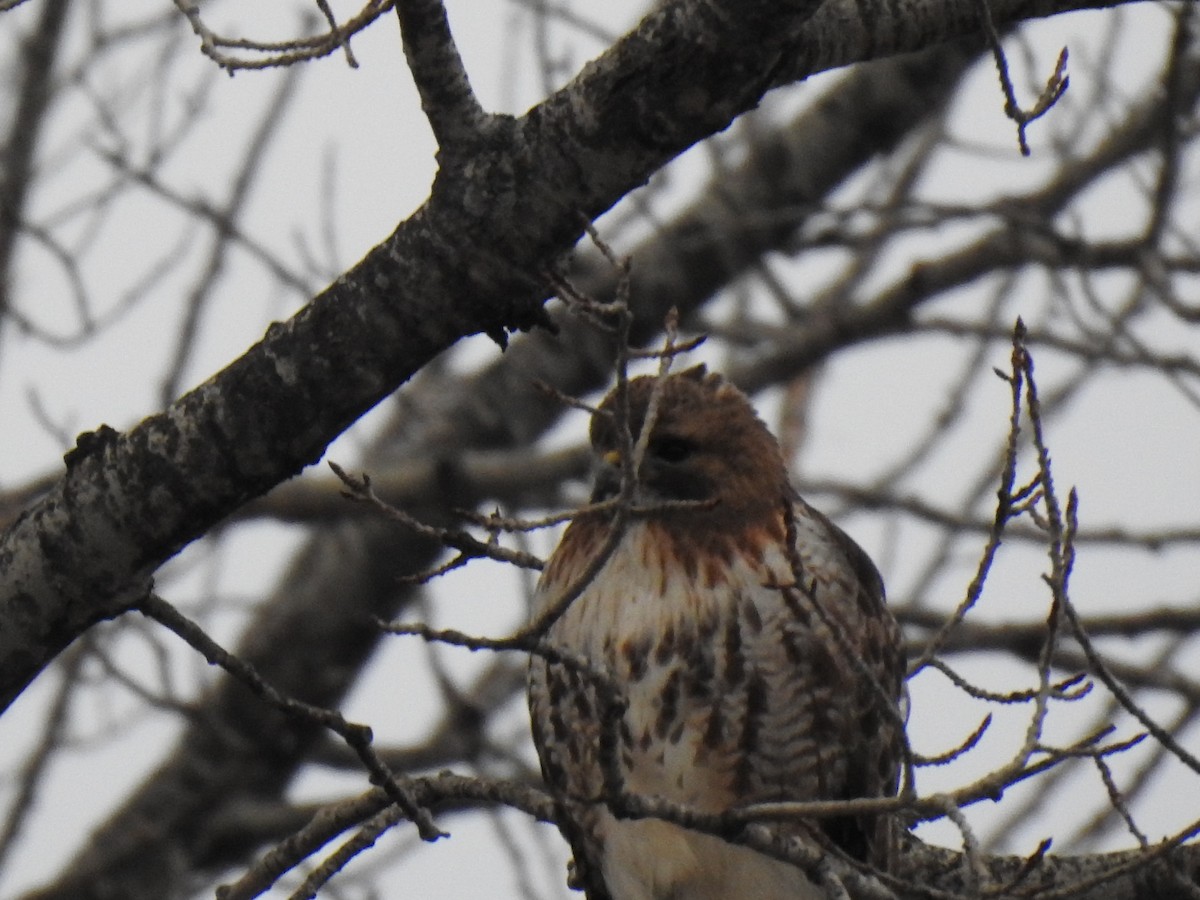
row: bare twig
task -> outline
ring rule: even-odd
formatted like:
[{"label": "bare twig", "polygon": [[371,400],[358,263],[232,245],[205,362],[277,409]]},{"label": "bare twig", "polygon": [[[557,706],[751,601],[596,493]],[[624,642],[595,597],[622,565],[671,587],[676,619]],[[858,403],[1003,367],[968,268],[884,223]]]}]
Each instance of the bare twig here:
[{"label": "bare twig", "polygon": [[347,48],[350,37],[362,31],[392,7],[392,0],[368,0],[357,13],[339,26],[331,25],[329,32],[281,41],[273,41],[224,36],[211,29],[202,17],[200,4],[191,0],[173,0],[177,8],[187,19],[193,31],[200,39],[202,53],[228,72],[287,66],[323,57]]},{"label": "bare twig", "polygon": [[428,811],[414,802],[408,792],[406,781],[393,775],[371,747],[372,734],[369,727],[349,722],[338,712],[314,706],[281,694],[261,677],[251,665],[229,653],[214,641],[197,625],[156,594],[150,593],[139,602],[138,608],[142,613],[172,631],[204,656],[212,664],[217,665],[246,686],[266,702],[288,715],[301,717],[322,725],[340,736],[353,748],[369,771],[372,777],[415,825],[424,840],[434,840],[446,836],[434,824]]},{"label": "bare twig", "polygon": [[1005,97],[1005,114],[1017,125],[1019,146],[1023,156],[1030,156],[1031,152],[1026,136],[1027,126],[1042,116],[1057,103],[1069,86],[1069,78],[1066,73],[1068,51],[1066,47],[1061,50],[1054,71],[1049,78],[1042,92],[1029,110],[1025,110],[1019,105],[1009,71],[1007,57],[1001,45],[1001,40],[993,19],[989,0],[978,0],[977,4],[982,22],[991,47]]},{"label": "bare twig", "polygon": [[[487,558],[528,569],[541,570],[544,562],[526,551],[507,548],[495,543],[495,532],[487,542],[481,541],[467,532],[426,525],[400,509],[383,501],[376,495],[369,477],[365,474],[355,477],[346,472],[335,462],[329,460],[328,465],[345,487],[345,497],[367,504],[387,517],[422,535],[458,551],[459,557],[451,562],[456,567],[472,559]],[[427,576],[413,576],[419,580],[428,580]]]},{"label": "bare twig", "polygon": [[939,651],[952,632],[962,621],[979,600],[1006,527],[1013,514],[1013,504],[1027,492],[1014,490],[1016,472],[1024,374],[1020,362],[1024,350],[1022,342],[1024,331],[1023,323],[1018,319],[1013,335],[1012,363],[1010,374],[996,373],[1011,386],[1011,401],[1008,436],[1000,482],[997,492],[997,504],[990,531],[975,574],[963,599],[950,617],[929,640],[924,650],[909,666],[909,677],[917,674]]}]

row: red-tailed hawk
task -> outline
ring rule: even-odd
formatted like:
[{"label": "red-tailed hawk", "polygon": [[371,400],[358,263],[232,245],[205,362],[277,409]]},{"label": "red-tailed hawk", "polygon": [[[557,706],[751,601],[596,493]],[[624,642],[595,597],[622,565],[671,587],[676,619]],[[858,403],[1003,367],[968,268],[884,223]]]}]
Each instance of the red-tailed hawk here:
[{"label": "red-tailed hawk", "polygon": [[[547,784],[555,794],[561,829],[573,848],[576,880],[592,900],[715,900],[729,898],[797,900],[822,896],[799,868],[730,842],[657,819],[617,819],[606,806],[602,758],[617,759],[626,790],[661,797],[712,814],[753,802],[887,796],[896,791],[903,736],[899,708],[904,666],[898,628],[884,605],[882,580],[864,551],[791,489],[778,445],[741,391],[699,367],[659,381],[657,407],[631,501],[645,511],[632,515],[602,568],[545,632],[547,642],[609,674],[628,702],[621,722],[606,721],[595,678],[578,665],[532,658],[529,694],[534,736]],[[592,511],[576,516],[543,573],[537,593],[540,611],[552,607],[581,577],[606,543],[615,513]],[[889,822],[846,817],[776,824],[780,831],[881,866],[887,866]],[[618,495],[624,458],[616,391],[593,418],[590,438],[599,464],[593,503]],[[646,376],[628,384],[628,423],[635,441],[645,422],[657,379]],[[601,757],[601,740],[615,737],[617,756]]]}]

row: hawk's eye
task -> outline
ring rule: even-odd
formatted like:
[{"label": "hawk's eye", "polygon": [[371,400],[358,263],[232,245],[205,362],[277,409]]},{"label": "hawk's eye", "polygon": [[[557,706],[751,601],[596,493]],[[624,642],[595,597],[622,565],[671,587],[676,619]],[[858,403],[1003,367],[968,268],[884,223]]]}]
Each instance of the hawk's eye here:
[{"label": "hawk's eye", "polygon": [[693,445],[688,441],[678,437],[664,436],[652,440],[648,448],[653,456],[665,462],[672,463],[681,462],[690,456],[693,450]]}]

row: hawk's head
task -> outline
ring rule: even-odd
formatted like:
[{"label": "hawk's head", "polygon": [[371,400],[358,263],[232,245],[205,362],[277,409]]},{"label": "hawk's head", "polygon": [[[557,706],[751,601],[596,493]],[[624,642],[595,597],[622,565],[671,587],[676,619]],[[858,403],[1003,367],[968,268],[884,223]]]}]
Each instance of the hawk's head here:
[{"label": "hawk's head", "polygon": [[[656,388],[659,395],[644,456],[636,476],[635,503],[646,504],[671,500],[712,501],[712,507],[686,510],[689,516],[710,515],[718,519],[776,510],[788,490],[786,472],[778,444],[743,393],[719,375],[708,373],[702,365],[662,379],[647,375],[630,381],[626,395],[628,425],[635,444],[644,428]],[[592,501],[604,500],[619,492],[626,453],[621,436],[622,398],[616,389],[603,401],[591,424],[591,440],[598,468]]]}]

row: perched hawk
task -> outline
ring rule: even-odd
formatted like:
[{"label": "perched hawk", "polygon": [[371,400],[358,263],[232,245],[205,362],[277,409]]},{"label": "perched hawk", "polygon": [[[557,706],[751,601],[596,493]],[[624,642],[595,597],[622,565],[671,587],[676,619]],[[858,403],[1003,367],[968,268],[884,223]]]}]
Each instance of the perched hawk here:
[{"label": "perched hawk", "polygon": [[[576,664],[533,657],[528,682],[533,731],[546,782],[555,794],[561,829],[573,848],[576,881],[592,900],[802,900],[822,896],[800,869],[717,837],[652,818],[619,820],[606,808],[602,759],[617,760],[625,789],[714,813],[754,802],[879,797],[896,792],[903,737],[899,709],[904,663],[897,626],[885,607],[881,577],[863,550],[790,488],[779,446],[741,391],[699,366],[661,381],[650,435],[635,483],[633,514],[602,568],[546,631],[548,643],[610,675],[628,703],[621,721],[606,719],[595,676]],[[615,515],[610,511],[577,515],[544,571],[536,596],[543,611],[562,598],[604,547]],[[847,817],[778,824],[779,831],[880,866],[888,865],[888,822]],[[599,464],[593,502],[618,496],[623,462],[616,391],[593,418],[590,437]],[[646,376],[628,383],[628,422],[635,440],[644,425],[657,379]],[[617,748],[602,757],[601,742]]]}]

